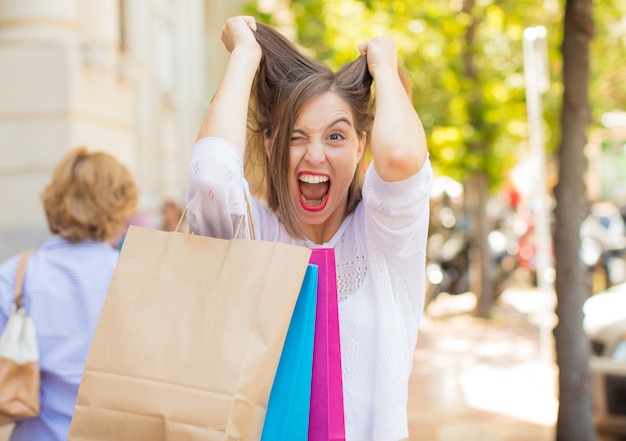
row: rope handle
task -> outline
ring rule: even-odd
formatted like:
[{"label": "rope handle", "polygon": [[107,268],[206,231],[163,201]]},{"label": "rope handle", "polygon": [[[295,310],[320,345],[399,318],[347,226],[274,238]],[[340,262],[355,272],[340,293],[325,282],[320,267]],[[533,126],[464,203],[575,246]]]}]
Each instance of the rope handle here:
[{"label": "rope handle", "polygon": [[22,308],[22,294],[26,265],[29,258],[33,251],[31,250],[21,252],[16,271],[16,277],[14,297],[17,308],[18,309]]}]

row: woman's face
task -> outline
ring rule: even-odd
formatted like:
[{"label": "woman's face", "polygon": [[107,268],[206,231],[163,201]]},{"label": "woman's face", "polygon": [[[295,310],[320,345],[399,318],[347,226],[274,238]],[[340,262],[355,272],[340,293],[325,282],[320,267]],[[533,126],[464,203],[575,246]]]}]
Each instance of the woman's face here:
[{"label": "woman's face", "polygon": [[306,103],[295,122],[291,136],[289,172],[288,176],[290,196],[298,217],[303,224],[307,237],[317,243],[326,243],[338,229],[346,214],[349,187],[353,179],[357,165],[362,156],[366,140],[365,132],[357,136],[355,129],[352,111],[346,101],[334,93],[328,92]]}]

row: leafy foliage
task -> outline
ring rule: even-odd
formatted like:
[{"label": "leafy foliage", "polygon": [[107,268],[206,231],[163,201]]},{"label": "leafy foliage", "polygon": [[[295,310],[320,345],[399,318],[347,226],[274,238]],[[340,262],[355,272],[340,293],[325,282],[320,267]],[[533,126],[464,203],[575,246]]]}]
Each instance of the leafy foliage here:
[{"label": "leafy foliage", "polygon": [[[548,151],[554,150],[558,139],[558,114],[562,90],[560,53],[562,12],[557,0],[541,2],[526,0],[507,2],[496,0],[446,0],[437,2],[421,0],[292,0],[290,9],[298,42],[315,56],[336,68],[358,56],[358,44],[383,33],[393,36],[398,46],[400,62],[410,71],[414,92],[414,104],[428,133],[430,154],[436,171],[462,181],[475,172],[486,174],[491,188],[499,187],[516,161],[528,153],[524,143],[528,137],[523,58],[523,32],[526,27],[542,25],[548,29],[548,54],[551,85],[543,100],[546,128],[544,137]],[[626,59],[626,33],[623,19],[626,7],[618,0],[608,0],[597,7],[598,34],[594,51],[604,62],[594,64],[592,95],[595,117],[608,110],[623,108],[626,102],[626,88],[622,80],[626,75],[626,65],[619,61]],[[468,32],[474,32],[472,41],[468,41]],[[264,17],[274,24],[272,15]]]},{"label": "leafy foliage", "polygon": [[592,44],[591,86],[590,95],[593,116],[595,121],[598,121],[604,112],[615,110],[626,110],[626,65],[626,8],[626,3],[622,0],[609,0],[594,3],[595,18],[594,16],[595,34]]}]

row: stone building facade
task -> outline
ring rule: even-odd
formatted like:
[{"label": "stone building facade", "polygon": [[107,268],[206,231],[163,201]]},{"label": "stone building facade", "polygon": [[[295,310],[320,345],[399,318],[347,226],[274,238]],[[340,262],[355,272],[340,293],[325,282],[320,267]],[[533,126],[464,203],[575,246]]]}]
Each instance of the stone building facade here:
[{"label": "stone building facade", "polygon": [[240,13],[243,1],[233,0],[0,0],[0,261],[26,247],[37,247],[49,234],[40,196],[54,166],[63,154],[72,148],[83,145],[90,149],[110,152],[127,165],[136,177],[141,192],[140,209],[156,226],[160,221],[160,207],[165,200],[172,199],[182,204],[186,185],[186,172],[192,146],[202,119],[225,65],[227,55],[219,40],[221,27],[226,17]]}]

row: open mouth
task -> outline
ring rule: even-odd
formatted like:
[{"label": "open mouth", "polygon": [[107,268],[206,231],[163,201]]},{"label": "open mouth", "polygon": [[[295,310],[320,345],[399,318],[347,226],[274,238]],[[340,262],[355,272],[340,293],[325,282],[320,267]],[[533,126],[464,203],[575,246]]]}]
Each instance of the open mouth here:
[{"label": "open mouth", "polygon": [[328,193],[330,186],[330,179],[327,175],[323,175],[306,173],[303,173],[298,176],[299,184],[299,191],[300,201],[303,208],[308,211],[320,211],[326,206]]}]

